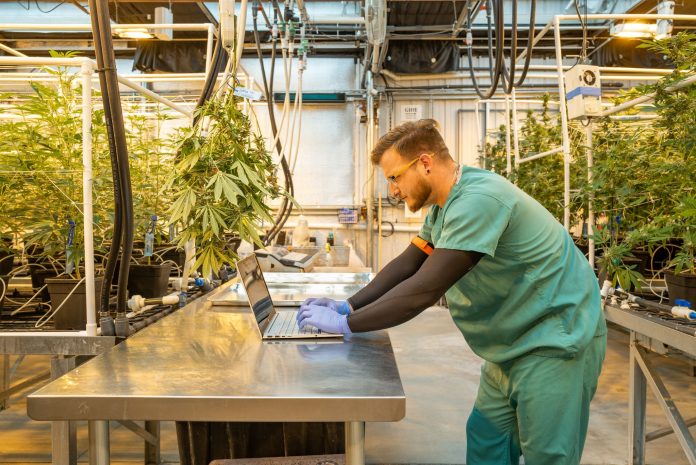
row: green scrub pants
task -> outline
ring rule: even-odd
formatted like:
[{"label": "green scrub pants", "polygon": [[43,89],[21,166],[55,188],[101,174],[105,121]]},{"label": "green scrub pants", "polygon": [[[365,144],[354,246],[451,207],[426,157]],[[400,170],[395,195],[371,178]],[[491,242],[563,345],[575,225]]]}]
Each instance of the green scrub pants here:
[{"label": "green scrub pants", "polygon": [[525,465],[568,465],[579,464],[587,432],[590,402],[595,393],[606,349],[606,333],[594,337],[590,344],[574,358],[568,359],[529,354],[504,364],[484,363],[477,399],[467,423],[467,465],[518,465],[520,455],[524,455]]}]

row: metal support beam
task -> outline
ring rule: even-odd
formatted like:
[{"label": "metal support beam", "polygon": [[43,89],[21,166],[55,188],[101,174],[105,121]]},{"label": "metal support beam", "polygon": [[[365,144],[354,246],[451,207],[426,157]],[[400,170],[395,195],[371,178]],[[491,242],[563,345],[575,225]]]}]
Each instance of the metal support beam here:
[{"label": "metal support beam", "polygon": [[[645,380],[653,392],[657,401],[669,423],[675,433],[676,437],[684,452],[690,465],[696,465],[696,443],[675,403],[666,387],[648,359],[646,350],[639,346],[633,341],[631,345],[632,359],[639,367]],[[645,432],[643,428],[642,435],[639,442],[644,446],[645,440]]]},{"label": "metal support beam", "polygon": [[631,340],[629,349],[630,353],[629,370],[629,380],[630,384],[629,397],[629,433],[628,437],[629,441],[628,448],[629,454],[628,463],[631,465],[644,465],[645,447],[645,426],[646,390],[647,384],[644,376],[636,359],[637,353],[634,349],[635,345],[636,332],[631,331],[630,336]]},{"label": "metal support beam", "polygon": [[366,165],[367,169],[366,176],[367,176],[366,207],[367,212],[366,219],[366,247],[365,260],[368,267],[374,267],[373,259],[374,235],[372,230],[374,219],[373,206],[375,182],[374,179],[374,168],[369,158],[374,142],[374,127],[375,123],[374,118],[375,109],[373,92],[374,88],[373,79],[373,73],[368,70],[367,75],[366,97],[367,101],[366,109],[367,113],[366,144],[366,151],[368,158]]},{"label": "metal support beam", "polygon": [[4,391],[0,392],[0,405],[8,400],[13,395],[25,389],[50,378],[50,371],[45,371],[31,377],[10,387]]},{"label": "metal support beam", "polygon": [[131,420],[119,420],[118,422],[132,432],[144,439],[146,443],[154,445],[158,444],[158,437],[150,433],[146,428],[142,427],[133,421]]}]

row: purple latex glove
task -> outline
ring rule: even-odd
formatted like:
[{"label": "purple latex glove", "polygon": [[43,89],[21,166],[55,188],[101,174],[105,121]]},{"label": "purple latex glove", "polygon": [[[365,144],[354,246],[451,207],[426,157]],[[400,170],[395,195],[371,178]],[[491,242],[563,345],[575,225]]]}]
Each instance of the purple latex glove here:
[{"label": "purple latex glove", "polygon": [[352,334],[347,322],[347,316],[338,313],[328,307],[319,305],[311,305],[301,306],[298,315],[298,324],[301,330],[307,325],[315,327],[324,332],[339,334]]},{"label": "purple latex glove", "polygon": [[[307,299],[303,302],[301,306],[316,305],[327,307],[338,313],[343,315],[347,315],[352,312],[352,308],[348,302],[344,300],[338,301],[329,298],[324,297],[320,298],[311,298]],[[299,320],[299,312],[298,314],[298,322]]]}]

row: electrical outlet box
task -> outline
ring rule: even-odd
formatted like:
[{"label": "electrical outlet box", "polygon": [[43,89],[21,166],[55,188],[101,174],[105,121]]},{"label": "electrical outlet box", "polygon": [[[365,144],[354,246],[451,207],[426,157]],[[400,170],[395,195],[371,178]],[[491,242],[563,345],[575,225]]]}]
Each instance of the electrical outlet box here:
[{"label": "electrical outlet box", "polygon": [[599,68],[595,66],[577,64],[565,73],[565,80],[566,96],[568,115],[570,119],[579,119],[591,117],[601,116],[602,111],[601,98],[601,85]]},{"label": "electrical outlet box", "polygon": [[[172,10],[166,7],[155,7],[155,17],[154,24],[173,24],[173,15]],[[158,39],[163,40],[172,40],[173,36],[173,32],[172,29],[153,29],[152,32]]]}]

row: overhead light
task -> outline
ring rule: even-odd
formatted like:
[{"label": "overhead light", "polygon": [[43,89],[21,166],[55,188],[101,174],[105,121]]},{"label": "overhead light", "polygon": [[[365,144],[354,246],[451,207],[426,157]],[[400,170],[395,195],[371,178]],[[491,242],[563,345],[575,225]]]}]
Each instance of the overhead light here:
[{"label": "overhead light", "polygon": [[657,25],[648,23],[637,23],[626,22],[622,23],[616,23],[611,26],[610,34],[615,37],[626,38],[650,38],[656,35],[657,29]]},{"label": "overhead light", "polygon": [[113,28],[113,32],[121,38],[130,39],[150,39],[155,36],[145,28]]}]

